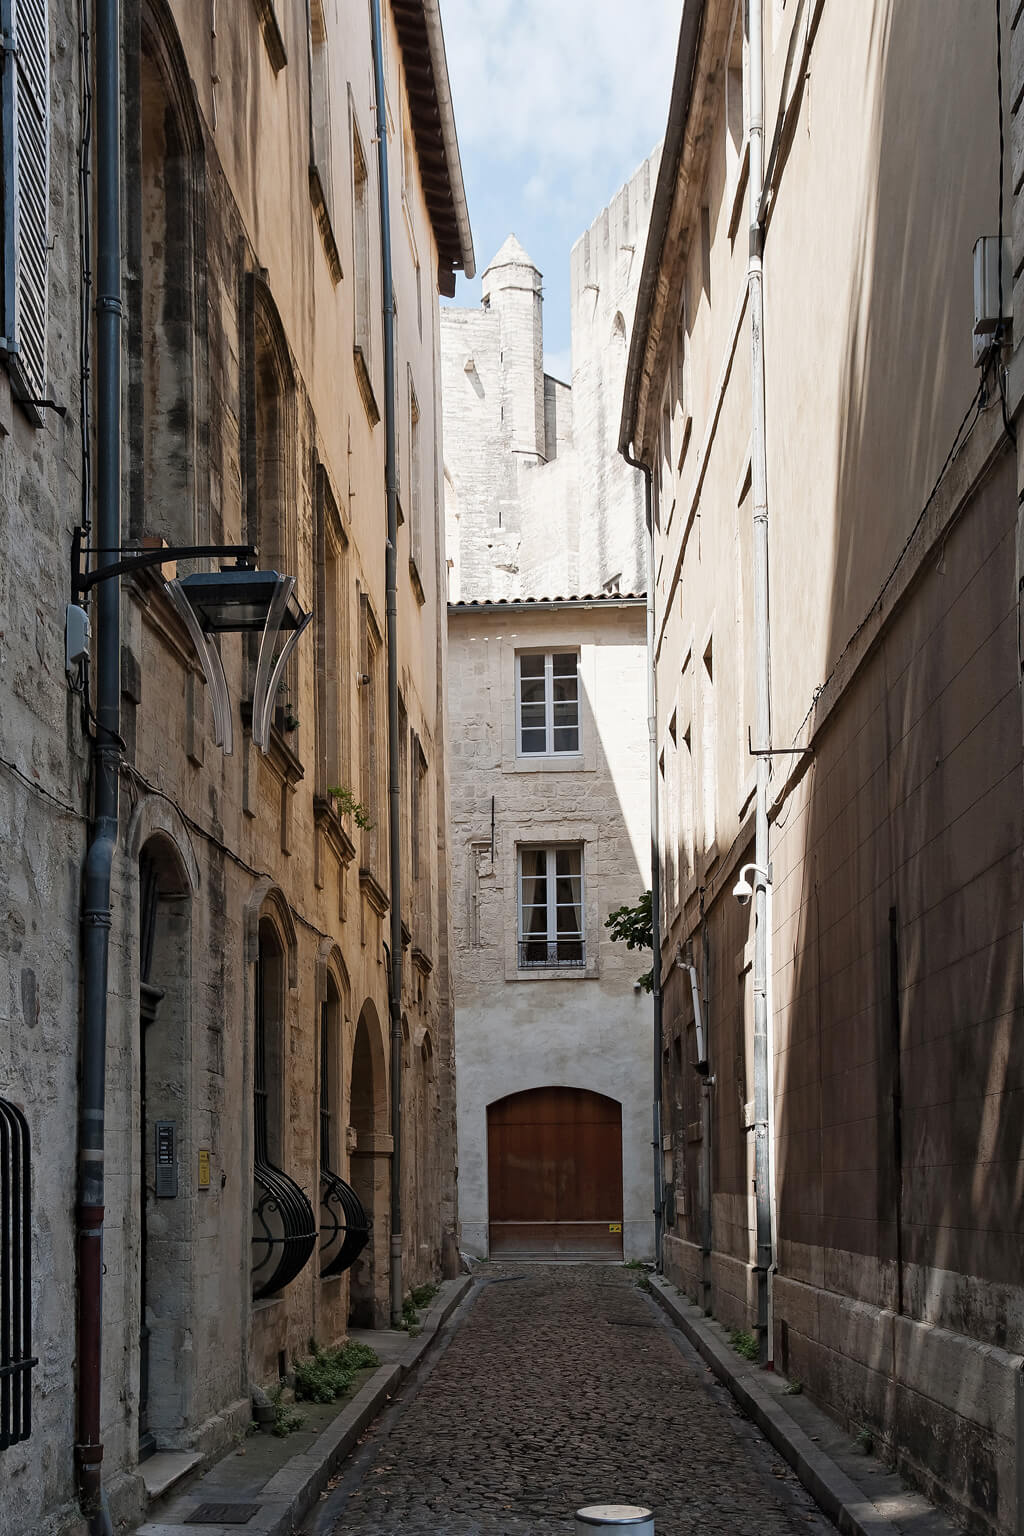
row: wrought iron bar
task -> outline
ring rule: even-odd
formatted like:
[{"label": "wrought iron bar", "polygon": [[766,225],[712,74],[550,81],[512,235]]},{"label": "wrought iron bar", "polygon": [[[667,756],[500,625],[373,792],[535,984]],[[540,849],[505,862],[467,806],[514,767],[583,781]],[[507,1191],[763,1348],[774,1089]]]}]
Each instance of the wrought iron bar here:
[{"label": "wrought iron bar", "polygon": [[320,1204],[321,1217],[320,1238],[321,1277],[325,1278],[339,1274],[351,1267],[369,1242],[371,1222],[353,1188],[326,1166],[321,1166]]},{"label": "wrought iron bar", "polygon": [[585,941],[580,938],[562,938],[554,941],[539,939],[520,940],[518,946],[518,965],[519,969],[562,967],[583,967],[585,963]]},{"label": "wrought iron bar", "polygon": [[31,1183],[30,1133],[25,1117],[15,1106],[0,1098],[0,1451],[29,1438],[31,1431],[31,1369],[39,1362],[31,1353]]}]

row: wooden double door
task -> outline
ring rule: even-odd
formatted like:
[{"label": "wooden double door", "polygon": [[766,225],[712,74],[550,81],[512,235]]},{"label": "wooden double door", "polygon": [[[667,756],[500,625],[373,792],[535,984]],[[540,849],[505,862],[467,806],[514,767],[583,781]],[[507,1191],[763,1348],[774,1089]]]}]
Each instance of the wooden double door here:
[{"label": "wooden double door", "polygon": [[492,1257],[552,1259],[622,1259],[622,1149],[621,1104],[608,1097],[582,1089],[549,1086],[511,1095],[488,1106],[489,1249]]}]

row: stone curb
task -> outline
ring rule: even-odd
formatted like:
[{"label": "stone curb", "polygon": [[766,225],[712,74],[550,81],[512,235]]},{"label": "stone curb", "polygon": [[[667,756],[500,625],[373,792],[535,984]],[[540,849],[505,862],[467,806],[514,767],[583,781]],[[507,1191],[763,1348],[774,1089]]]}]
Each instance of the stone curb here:
[{"label": "stone curb", "polygon": [[675,1294],[663,1278],[652,1273],[649,1277],[651,1294],[735,1398],[742,1409],[789,1464],[825,1514],[829,1516],[845,1536],[899,1536],[899,1532],[830,1457],[819,1448],[759,1383],[757,1369],[736,1354],[712,1332],[698,1308]]},{"label": "stone curb", "polygon": [[[260,1503],[262,1509],[244,1526],[247,1536],[291,1536],[316,1504],[328,1481],[388,1400],[418,1365],[448,1318],[475,1284],[473,1275],[442,1283],[439,1294],[424,1317],[422,1327],[397,1362],[380,1366],[319,1436],[309,1450],[295,1456],[257,1490],[218,1485],[216,1464],[187,1495],[191,1507],[206,1500]],[[135,1536],[184,1536],[203,1530],[210,1536],[228,1536],[229,1527],[184,1525],[184,1516],[147,1521],[138,1528]]]}]

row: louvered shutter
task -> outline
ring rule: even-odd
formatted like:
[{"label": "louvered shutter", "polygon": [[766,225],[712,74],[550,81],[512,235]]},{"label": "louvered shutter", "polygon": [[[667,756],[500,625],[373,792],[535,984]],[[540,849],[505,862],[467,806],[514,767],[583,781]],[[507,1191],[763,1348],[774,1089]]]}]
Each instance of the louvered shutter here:
[{"label": "louvered shutter", "polygon": [[45,395],[47,320],[49,175],[49,62],[47,0],[2,0],[5,44],[3,79],[4,314],[4,344],[22,392],[32,399]]}]

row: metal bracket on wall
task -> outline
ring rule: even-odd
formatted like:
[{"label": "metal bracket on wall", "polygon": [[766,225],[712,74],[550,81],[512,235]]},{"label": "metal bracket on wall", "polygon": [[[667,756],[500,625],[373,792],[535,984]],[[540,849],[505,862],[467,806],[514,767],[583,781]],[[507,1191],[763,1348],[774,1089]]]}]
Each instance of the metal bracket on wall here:
[{"label": "metal bracket on wall", "polygon": [[797,747],[776,749],[772,748],[754,748],[752,744],[752,736],[750,727],[748,725],[748,751],[750,755],[757,757],[763,756],[770,757],[781,755],[792,755],[796,756],[809,755],[813,756],[815,750],[811,747]]}]

